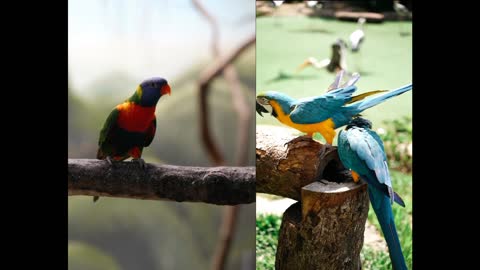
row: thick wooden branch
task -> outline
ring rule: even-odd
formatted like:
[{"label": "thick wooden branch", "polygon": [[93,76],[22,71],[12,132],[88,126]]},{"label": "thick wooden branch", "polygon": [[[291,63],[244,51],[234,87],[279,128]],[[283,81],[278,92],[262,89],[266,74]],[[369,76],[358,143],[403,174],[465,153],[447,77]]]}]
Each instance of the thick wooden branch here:
[{"label": "thick wooden branch", "polygon": [[256,188],[257,192],[278,195],[298,200],[301,198],[301,188],[313,182],[324,179],[334,182],[342,182],[351,181],[351,177],[349,173],[343,166],[339,160],[337,151],[330,152],[321,160],[319,154],[323,146],[322,144],[316,141],[308,139],[286,145],[284,144],[298,136],[298,132],[294,129],[283,127],[258,125],[256,131],[256,179],[257,183]]},{"label": "thick wooden branch", "polygon": [[195,167],[147,164],[143,171],[137,162],[120,162],[111,167],[105,160],[85,159],[68,159],[68,195],[84,195],[106,197],[117,197],[156,200],[170,200],[180,202],[186,201],[193,202],[201,202],[220,205],[234,205],[251,203],[255,202],[255,167]]}]

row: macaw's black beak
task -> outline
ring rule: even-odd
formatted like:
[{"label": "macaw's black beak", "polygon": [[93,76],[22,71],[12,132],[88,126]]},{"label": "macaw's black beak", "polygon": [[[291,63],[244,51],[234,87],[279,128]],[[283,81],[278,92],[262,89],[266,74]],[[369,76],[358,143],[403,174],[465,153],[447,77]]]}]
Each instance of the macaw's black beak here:
[{"label": "macaw's black beak", "polygon": [[256,110],[259,115],[263,117],[262,112],[267,113],[268,113],[268,109],[267,111],[262,105],[257,102],[259,101],[256,101]]}]

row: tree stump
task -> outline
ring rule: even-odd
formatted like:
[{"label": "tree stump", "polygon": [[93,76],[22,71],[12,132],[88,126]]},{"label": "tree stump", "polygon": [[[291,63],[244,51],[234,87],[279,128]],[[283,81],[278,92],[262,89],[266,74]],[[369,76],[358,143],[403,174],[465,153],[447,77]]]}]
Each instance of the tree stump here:
[{"label": "tree stump", "polygon": [[257,126],[256,163],[256,191],[288,197],[299,201],[288,208],[284,213],[280,230],[276,256],[276,270],[289,269],[361,269],[360,252],[362,248],[365,227],[369,206],[369,199],[367,193],[367,186],[365,182],[354,183],[349,171],[345,169],[339,160],[337,151],[330,152],[321,160],[319,154],[322,144],[311,139],[306,139],[285,145],[289,141],[299,135],[295,130],[283,127],[265,126]]},{"label": "tree stump", "polygon": [[352,182],[339,184],[330,182],[323,183],[313,182],[302,189],[302,201],[294,204],[287,209],[283,216],[280,230],[275,263],[277,270],[288,269],[313,269],[317,270],[324,269],[352,269],[356,270],[361,269],[360,251],[363,245],[363,238],[368,211],[369,203],[367,192],[367,185],[363,182],[358,184]]}]

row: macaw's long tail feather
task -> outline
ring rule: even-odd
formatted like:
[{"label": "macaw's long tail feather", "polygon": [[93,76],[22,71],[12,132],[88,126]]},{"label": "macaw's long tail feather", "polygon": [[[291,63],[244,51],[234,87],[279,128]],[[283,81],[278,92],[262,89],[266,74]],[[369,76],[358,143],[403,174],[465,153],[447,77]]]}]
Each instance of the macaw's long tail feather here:
[{"label": "macaw's long tail feather", "polygon": [[359,95],[353,96],[351,100],[345,104],[349,104],[357,101],[362,100],[367,97],[371,95],[372,95],[383,92],[388,92],[388,90],[374,90],[376,91],[372,91],[364,93]]},{"label": "macaw's long tail feather", "polygon": [[351,105],[356,107],[358,111],[358,113],[374,106],[393,97],[397,96],[406,92],[412,89],[412,84],[409,84],[394,90],[390,91],[387,92],[387,93],[377,97],[369,99],[367,99],[353,105]]},{"label": "macaw's long tail feather", "polygon": [[390,201],[390,198],[389,198],[373,186],[369,185],[368,190],[370,201],[379,222],[388,247],[393,269],[398,270],[408,270],[401,248],[400,243],[394,222],[393,214]]},{"label": "macaw's long tail feather", "polygon": [[393,192],[394,194],[394,201],[403,207],[405,207],[405,204],[402,198],[395,192]]}]

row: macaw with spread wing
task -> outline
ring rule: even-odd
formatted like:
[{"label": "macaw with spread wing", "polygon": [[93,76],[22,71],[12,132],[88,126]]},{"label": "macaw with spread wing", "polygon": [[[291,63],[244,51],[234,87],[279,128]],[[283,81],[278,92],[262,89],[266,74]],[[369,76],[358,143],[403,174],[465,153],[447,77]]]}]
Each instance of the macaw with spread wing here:
[{"label": "macaw with spread wing", "polygon": [[[305,133],[310,137],[315,133],[318,132],[324,137],[327,143],[321,152],[325,152],[326,148],[331,147],[334,138],[336,134],[335,129],[343,126],[349,123],[353,117],[357,116],[365,110],[412,89],[412,83],[391,91],[381,90],[372,91],[354,96],[352,95],[358,88],[354,85],[361,75],[355,74],[344,84],[338,87],[343,71],[337,73],[337,77],[327,93],[319,96],[297,99],[292,98],[285,94],[274,91],[270,91],[258,94],[256,110],[262,116],[262,112],[268,111],[282,123]],[[377,97],[366,99],[364,98],[382,92],[387,92]],[[301,136],[293,140],[302,140]]]},{"label": "macaw with spread wing", "polygon": [[341,161],[346,168],[351,169],[353,178],[357,181],[359,177],[367,182],[370,201],[378,220],[387,243],[392,264],[395,270],[402,270],[407,268],[401,248],[394,221],[391,205],[395,202],[404,207],[405,205],[402,199],[393,190],[383,143],[380,138],[375,132],[371,130],[371,122],[363,118],[359,117],[353,119],[347,126],[345,130],[340,131],[338,141],[338,154]]}]

